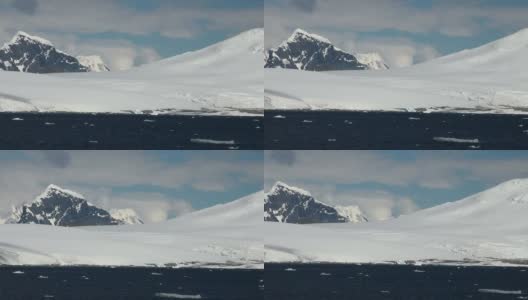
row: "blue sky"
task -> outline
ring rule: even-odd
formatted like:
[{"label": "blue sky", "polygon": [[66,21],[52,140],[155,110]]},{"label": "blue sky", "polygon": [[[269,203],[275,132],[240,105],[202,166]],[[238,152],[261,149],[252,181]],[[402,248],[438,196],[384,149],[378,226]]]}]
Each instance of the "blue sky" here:
[{"label": "blue sky", "polygon": [[50,184],[55,184],[81,193],[91,202],[106,209],[119,208],[133,208],[147,221],[160,221],[217,204],[226,203],[262,189],[263,173],[263,151],[0,151],[0,217],[8,213],[12,205],[30,202]]},{"label": "blue sky", "polygon": [[246,30],[263,26],[263,0],[136,0],[92,0],[88,1],[76,0],[0,0],[0,39],[8,41],[16,31],[21,30],[47,38],[57,46],[75,55],[85,55],[94,54],[101,55],[113,69],[126,69],[132,66],[176,55],[188,51],[199,49],[225,39]]},{"label": "blue sky", "polygon": [[528,27],[528,2],[520,0],[470,0],[466,1],[444,0],[374,0],[370,1],[360,0],[265,0],[266,45],[270,47],[275,46],[289,35],[293,29],[299,27],[326,36],[341,48],[356,52],[379,51],[393,67],[401,67],[465,49],[479,46]]},{"label": "blue sky", "polygon": [[279,180],[308,190],[322,201],[337,205],[358,205],[373,219],[381,219],[452,201],[459,200],[510,179],[519,178],[528,178],[528,151],[268,151],[265,156],[265,188],[268,189],[275,181]]}]

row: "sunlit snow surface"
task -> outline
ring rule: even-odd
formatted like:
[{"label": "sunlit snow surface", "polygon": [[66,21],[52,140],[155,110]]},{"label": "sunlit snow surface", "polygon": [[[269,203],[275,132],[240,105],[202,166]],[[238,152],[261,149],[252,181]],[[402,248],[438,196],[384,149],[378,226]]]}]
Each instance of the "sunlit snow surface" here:
[{"label": "sunlit snow surface", "polygon": [[0,72],[0,111],[39,111],[91,112],[174,113],[183,113],[222,114],[235,115],[261,112],[263,108],[263,77],[262,62],[264,33],[262,29],[254,29],[199,51],[191,52],[148,65],[121,72],[87,73],[74,73],[54,75],[33,74],[13,72]]},{"label": "sunlit snow surface", "polygon": [[213,207],[165,222],[145,225],[102,226],[75,228],[20,224],[0,225],[0,264],[21,265],[88,265],[144,266],[148,265],[181,267],[186,266],[203,267],[250,268],[262,268],[264,251],[261,237],[257,234],[258,228],[262,227],[263,193],[259,192],[229,203]]},{"label": "sunlit snow surface", "polygon": [[528,109],[528,58],[525,53],[528,46],[528,28],[515,34],[475,49],[464,51],[428,62],[407,68],[379,71],[312,72],[278,69],[265,69],[265,109],[283,109],[370,110],[411,111],[440,111],[494,113],[526,113]]},{"label": "sunlit snow surface", "polygon": [[465,199],[424,210],[392,220],[380,222],[307,225],[286,224],[269,222],[265,226],[266,262],[299,262],[384,263],[443,264],[528,265],[528,219],[524,216],[528,215],[528,179],[510,181]]}]

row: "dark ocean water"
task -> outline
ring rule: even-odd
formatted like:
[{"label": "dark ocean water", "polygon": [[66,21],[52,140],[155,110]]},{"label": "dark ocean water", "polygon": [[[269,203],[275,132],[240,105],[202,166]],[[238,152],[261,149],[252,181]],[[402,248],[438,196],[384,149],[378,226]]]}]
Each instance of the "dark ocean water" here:
[{"label": "dark ocean water", "polygon": [[352,299],[377,300],[397,299],[402,300],[450,300],[473,299],[491,300],[500,299],[528,299],[528,268],[486,267],[426,266],[388,265],[350,265],[328,264],[266,264],[265,279],[265,299],[282,300],[348,300]]},{"label": "dark ocean water", "polygon": [[146,115],[118,114],[99,114],[43,113],[0,113],[0,149],[115,149],[130,150],[163,149],[263,149],[264,130],[262,117],[195,116],[175,115],[150,116]]},{"label": "dark ocean water", "polygon": [[264,120],[265,130],[265,149],[334,149],[338,150],[369,149],[389,150],[400,149],[404,150],[417,149],[477,149],[528,149],[528,115],[467,114],[457,113],[429,113],[382,112],[304,111],[266,111]]},{"label": "dark ocean water", "polygon": [[0,267],[0,300],[39,300],[43,299],[66,300],[112,300],[155,299],[159,300],[168,299],[205,299],[228,300],[256,300],[263,299],[263,270],[188,269],[148,268],[111,268],[89,267]]},{"label": "dark ocean water", "polygon": [[445,300],[478,299],[487,300],[528,299],[528,268],[388,265],[296,264],[266,264],[265,270],[187,269],[149,268],[56,267],[0,267],[0,299],[4,300],[63,299],[67,300],[174,299],[257,300],[261,299],[280,300],[348,300],[352,299],[367,300]]}]

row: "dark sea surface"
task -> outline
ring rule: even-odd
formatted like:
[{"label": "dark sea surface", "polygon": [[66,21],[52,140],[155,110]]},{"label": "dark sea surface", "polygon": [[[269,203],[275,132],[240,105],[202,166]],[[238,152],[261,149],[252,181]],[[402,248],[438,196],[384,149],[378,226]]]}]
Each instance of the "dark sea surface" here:
[{"label": "dark sea surface", "polygon": [[528,115],[471,114],[455,113],[427,113],[385,112],[316,111],[266,111],[264,120],[265,132],[265,149],[297,149],[316,150],[325,149],[346,150],[361,149],[392,150],[399,149],[403,150],[420,149],[471,149],[475,150],[484,149],[512,150],[517,149],[528,149]]},{"label": "dark sea surface", "polygon": [[280,300],[339,300],[343,299],[378,300],[398,299],[403,300],[448,300],[471,299],[493,300],[498,299],[528,299],[528,268],[500,267],[382,265],[303,264],[266,264],[266,270],[187,269],[147,268],[59,267],[0,267],[0,299],[6,300],[61,299],[77,300],[92,299],[108,300],[131,299],[180,299],[257,300],[261,299]]},{"label": "dark sea surface", "polygon": [[390,299],[407,300],[449,300],[478,299],[485,300],[528,299],[528,268],[506,267],[480,267],[430,266],[394,265],[352,265],[330,264],[266,264],[265,279],[265,299],[282,300],[348,300],[352,299],[367,300],[386,300]]},{"label": "dark sea surface", "polygon": [[0,149],[120,149],[124,150],[169,149],[263,149],[264,136],[263,117],[200,116],[180,115],[161,115],[157,116],[126,114],[86,114],[64,113],[0,113]]},{"label": "dark sea surface", "polygon": [[90,267],[0,267],[0,300],[31,300],[35,299],[72,300],[91,300],[176,299],[256,300],[263,299],[263,270],[192,269],[146,268],[112,268]]}]

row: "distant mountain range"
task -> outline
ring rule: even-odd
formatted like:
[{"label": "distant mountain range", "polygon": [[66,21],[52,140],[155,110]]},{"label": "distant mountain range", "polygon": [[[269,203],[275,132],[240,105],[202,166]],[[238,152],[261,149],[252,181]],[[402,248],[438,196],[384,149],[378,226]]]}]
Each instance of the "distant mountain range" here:
[{"label": "distant mountain range", "polygon": [[278,181],[265,196],[264,207],[264,221],[301,224],[320,223],[345,223],[349,222],[354,223],[367,222],[368,220],[357,206],[339,207],[335,207],[328,205],[316,200],[309,192],[286,184]]},{"label": "distant mountain range", "polygon": [[29,224],[38,224],[69,227],[78,226],[112,225],[135,224],[142,224],[143,222],[132,209],[113,210],[109,212],[103,209],[97,207],[87,201],[82,195],[72,191],[61,188],[55,185],[51,185],[31,203],[14,208],[12,214],[4,223]]},{"label": "distant mountain range", "polygon": [[348,53],[336,47],[327,39],[318,35],[309,33],[301,29],[297,29],[288,40],[284,41],[278,48],[267,50],[265,57],[265,68],[279,68],[294,69],[310,71],[360,70],[383,70],[389,68],[381,56],[377,53],[355,54]]},{"label": "distant mountain range", "polygon": [[100,72],[109,71],[108,67],[99,56],[84,56],[74,57],[58,49],[48,40],[35,36],[30,35],[24,32],[20,31],[13,37],[11,41],[0,48],[0,70],[33,73],[53,73],[76,72]]}]

